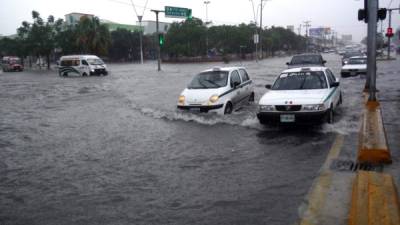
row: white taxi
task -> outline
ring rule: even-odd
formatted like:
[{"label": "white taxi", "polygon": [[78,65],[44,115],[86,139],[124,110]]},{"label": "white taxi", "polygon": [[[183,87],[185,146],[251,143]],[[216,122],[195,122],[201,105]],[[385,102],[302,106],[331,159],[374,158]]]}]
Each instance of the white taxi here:
[{"label": "white taxi", "polygon": [[339,80],[334,75],[331,70],[325,67],[304,67],[285,70],[278,76],[273,85],[265,85],[270,90],[263,95],[259,102],[259,111],[257,116],[261,124],[282,123],[310,123],[321,122],[326,118],[328,123],[334,123],[334,111],[338,105],[342,104],[342,94]]},{"label": "white taxi", "polygon": [[348,63],[344,65],[341,70],[341,76],[344,77],[355,76],[359,74],[366,74],[367,72],[367,57],[365,56],[354,56],[356,57],[352,57],[346,62]]},{"label": "white taxi", "polygon": [[206,70],[197,74],[179,96],[177,107],[178,109],[205,112],[216,112],[219,114],[230,114],[233,110],[250,101],[254,101],[254,94],[252,81],[249,76],[245,68],[241,67],[229,67],[223,68],[218,67]]}]

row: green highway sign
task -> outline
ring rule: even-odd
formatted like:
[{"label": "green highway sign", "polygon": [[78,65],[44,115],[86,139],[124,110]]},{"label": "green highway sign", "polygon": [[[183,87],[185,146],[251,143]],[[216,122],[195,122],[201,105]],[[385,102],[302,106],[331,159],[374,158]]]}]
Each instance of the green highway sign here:
[{"label": "green highway sign", "polygon": [[166,17],[183,18],[191,18],[192,10],[187,8],[173,7],[169,6],[165,6],[165,15]]}]

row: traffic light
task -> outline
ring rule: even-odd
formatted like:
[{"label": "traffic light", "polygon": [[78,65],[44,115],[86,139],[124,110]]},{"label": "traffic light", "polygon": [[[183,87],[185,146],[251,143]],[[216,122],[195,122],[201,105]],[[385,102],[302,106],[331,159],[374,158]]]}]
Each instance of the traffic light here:
[{"label": "traffic light", "polygon": [[160,33],[159,36],[159,45],[162,46],[164,45],[165,41],[164,34]]},{"label": "traffic light", "polygon": [[386,37],[393,37],[394,33],[393,35],[393,29],[390,27],[387,28]]},{"label": "traffic light", "polygon": [[192,18],[192,9],[187,9],[186,13],[187,15],[186,14],[187,19],[191,20]]}]

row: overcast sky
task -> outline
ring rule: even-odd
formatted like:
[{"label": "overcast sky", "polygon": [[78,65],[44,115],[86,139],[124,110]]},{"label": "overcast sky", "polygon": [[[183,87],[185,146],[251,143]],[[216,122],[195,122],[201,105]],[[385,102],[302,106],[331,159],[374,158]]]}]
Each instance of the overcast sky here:
[{"label": "overcast sky", "polygon": [[[265,3],[263,22],[263,26],[281,26],[294,25],[297,29],[303,21],[311,21],[312,28],[321,26],[330,27],[340,34],[352,34],[354,39],[357,41],[361,40],[366,34],[366,26],[364,23],[357,21],[357,13],[358,9],[363,7],[363,0],[270,0]],[[16,28],[19,27],[22,21],[31,21],[31,11],[35,10],[39,12],[44,19],[53,14],[56,18],[64,18],[64,15],[71,12],[77,12],[93,14],[102,19],[110,20],[115,22],[129,24],[135,24],[137,18],[129,0],[11,0],[0,0],[0,35],[8,35],[16,33]],[[252,5],[250,0],[210,0],[209,9],[209,19],[215,24],[231,24],[248,23],[254,20]],[[192,8],[193,12],[193,16],[205,20],[206,11],[204,0],[148,0],[148,4],[144,14],[144,20],[155,20],[155,15],[149,9],[159,9],[163,10],[165,6],[172,6]],[[391,7],[399,7],[400,0],[380,0],[380,7],[386,7],[391,3]],[[146,0],[133,0],[139,14],[142,14]],[[393,27],[400,27],[400,14],[397,12],[393,12]],[[162,15],[160,20],[169,22],[173,19],[165,19]],[[260,0],[254,0],[255,6],[259,5]],[[387,19],[382,26],[385,30],[387,26]],[[306,30],[303,27],[302,32]]]}]

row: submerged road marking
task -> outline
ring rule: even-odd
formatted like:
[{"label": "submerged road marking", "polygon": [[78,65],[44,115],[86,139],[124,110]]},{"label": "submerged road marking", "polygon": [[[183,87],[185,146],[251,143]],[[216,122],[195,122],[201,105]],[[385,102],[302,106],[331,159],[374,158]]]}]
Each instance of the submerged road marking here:
[{"label": "submerged road marking", "polygon": [[329,167],[333,159],[337,158],[339,155],[344,142],[344,136],[339,134],[336,138],[333,144],[323,165],[322,165],[319,177],[316,179],[309,192],[309,196],[307,200],[307,208],[301,218],[301,225],[310,225],[319,224],[318,221],[319,210],[323,207],[329,188],[331,184],[332,176],[332,172],[329,171]]}]

